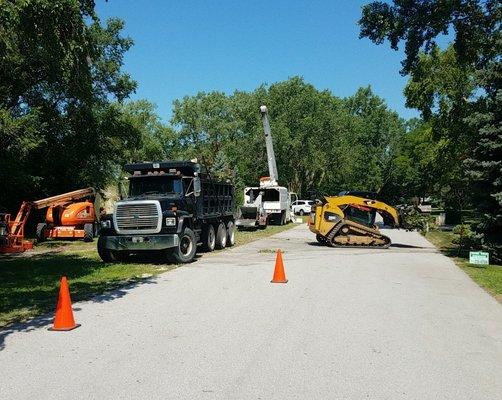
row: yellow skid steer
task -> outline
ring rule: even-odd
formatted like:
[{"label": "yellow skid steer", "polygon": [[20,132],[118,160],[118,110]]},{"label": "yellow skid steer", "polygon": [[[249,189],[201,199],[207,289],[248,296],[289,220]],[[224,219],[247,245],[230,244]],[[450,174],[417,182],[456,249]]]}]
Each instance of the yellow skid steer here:
[{"label": "yellow skid steer", "polygon": [[378,200],[367,197],[346,194],[339,196],[324,196],[316,201],[309,218],[309,229],[315,234],[318,242],[333,247],[371,247],[386,248],[390,246],[391,242],[390,238],[382,234],[375,222],[377,212],[381,215],[385,225],[399,227],[401,223],[401,217],[396,209]]}]

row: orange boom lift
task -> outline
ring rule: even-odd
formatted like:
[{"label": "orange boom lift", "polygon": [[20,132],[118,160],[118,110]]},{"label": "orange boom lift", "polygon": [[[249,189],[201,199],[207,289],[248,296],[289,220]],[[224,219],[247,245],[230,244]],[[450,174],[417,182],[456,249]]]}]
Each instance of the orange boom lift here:
[{"label": "orange boom lift", "polygon": [[33,242],[24,239],[24,228],[32,210],[48,208],[45,222],[37,225],[37,237],[41,242],[47,238],[81,238],[87,241],[92,241],[95,232],[96,222],[95,206],[91,199],[95,199],[96,195],[94,188],[88,188],[70,192],[31,202],[23,201],[15,219],[11,221],[11,214],[0,213],[0,253],[18,253],[33,248]]}]

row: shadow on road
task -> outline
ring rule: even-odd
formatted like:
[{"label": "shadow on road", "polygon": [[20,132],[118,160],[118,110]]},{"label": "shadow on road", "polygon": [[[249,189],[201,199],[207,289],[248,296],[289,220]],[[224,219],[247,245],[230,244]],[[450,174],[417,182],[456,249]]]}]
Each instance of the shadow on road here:
[{"label": "shadow on road", "polygon": [[411,248],[422,249],[426,249],[430,247],[416,246],[407,244],[397,243],[391,243],[390,248]]},{"label": "shadow on road", "polygon": [[[86,300],[99,303],[110,301],[125,296],[130,289],[136,286],[146,284],[154,284],[155,280],[152,274],[145,277],[141,277],[142,268],[133,264],[106,264],[95,258],[82,257],[77,254],[46,253],[27,258],[0,258],[0,352],[5,346],[5,338],[10,334],[16,332],[25,332],[51,324],[58,295],[60,277],[64,275],[69,279],[72,302]],[[17,322],[28,318],[28,322]],[[40,317],[29,318],[35,314]]]},{"label": "shadow on road", "polygon": [[307,244],[311,246],[322,247],[328,247],[324,244],[322,244],[316,241],[314,243],[314,241],[312,242],[307,242]]},{"label": "shadow on road", "polygon": [[[338,247],[334,247],[331,249],[336,249],[359,250],[357,249],[364,250],[378,250],[401,249],[415,249],[430,250],[433,248],[429,247],[417,246],[413,245],[398,243],[392,243],[389,248],[366,246],[356,246]],[[316,241],[314,242],[307,242],[308,245],[316,247],[322,247],[331,248],[331,247],[324,245],[326,244],[321,244]]]}]

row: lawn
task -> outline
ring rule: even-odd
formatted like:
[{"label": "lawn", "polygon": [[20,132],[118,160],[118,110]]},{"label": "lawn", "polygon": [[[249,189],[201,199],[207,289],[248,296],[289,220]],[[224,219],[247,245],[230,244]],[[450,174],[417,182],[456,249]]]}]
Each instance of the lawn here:
[{"label": "lawn", "polygon": [[[69,279],[71,295],[73,301],[88,299],[97,295],[106,293],[129,284],[147,283],[154,276],[178,267],[174,264],[165,264],[160,260],[150,260],[134,263],[103,263],[98,256],[95,243],[50,241],[35,247],[34,252],[21,255],[0,258],[0,328],[12,323],[22,321],[54,310],[58,291],[60,277],[65,274]],[[236,245],[241,245],[292,228],[296,224],[290,224],[285,226],[271,226],[264,230],[236,232]]]},{"label": "lawn", "polygon": [[487,266],[475,265],[469,263],[469,252],[466,250],[462,250],[456,245],[451,242],[455,235],[451,232],[435,231],[431,231],[426,234],[426,238],[437,247],[445,254],[452,258],[457,265],[470,276],[473,280],[496,298],[500,302],[502,302],[502,266],[493,264]]}]

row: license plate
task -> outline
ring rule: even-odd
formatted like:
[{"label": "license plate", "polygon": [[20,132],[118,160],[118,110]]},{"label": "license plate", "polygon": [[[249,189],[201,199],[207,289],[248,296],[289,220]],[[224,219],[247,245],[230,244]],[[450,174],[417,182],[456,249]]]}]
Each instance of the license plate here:
[{"label": "license plate", "polygon": [[142,237],[132,237],[132,242],[135,243],[140,243],[144,242],[144,238]]}]

